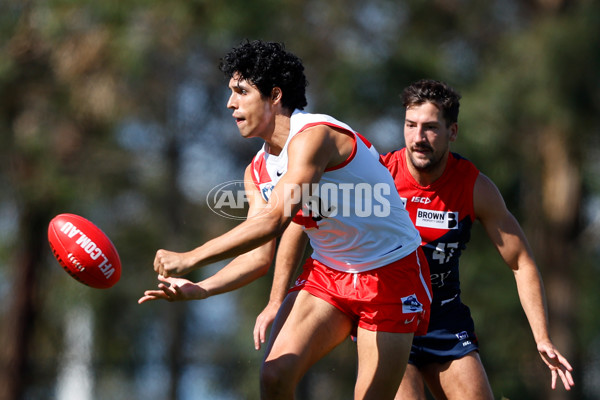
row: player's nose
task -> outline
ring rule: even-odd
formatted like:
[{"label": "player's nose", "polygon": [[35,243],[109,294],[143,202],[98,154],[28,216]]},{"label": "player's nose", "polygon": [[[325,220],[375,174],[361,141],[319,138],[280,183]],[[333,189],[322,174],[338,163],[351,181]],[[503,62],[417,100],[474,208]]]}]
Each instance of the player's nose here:
[{"label": "player's nose", "polygon": [[235,93],[232,93],[229,98],[227,102],[227,108],[230,109],[236,109],[237,107],[237,102],[235,98]]}]

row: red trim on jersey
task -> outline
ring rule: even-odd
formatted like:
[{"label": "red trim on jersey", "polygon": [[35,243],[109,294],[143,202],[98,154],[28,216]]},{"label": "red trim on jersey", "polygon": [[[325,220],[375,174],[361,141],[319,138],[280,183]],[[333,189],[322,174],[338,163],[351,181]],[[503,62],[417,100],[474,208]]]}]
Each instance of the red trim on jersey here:
[{"label": "red trim on jersey", "polygon": [[[350,163],[356,154],[357,151],[356,136],[355,132],[349,130],[341,126],[325,121],[316,122],[307,124],[301,128],[298,132],[298,134],[304,131],[309,128],[320,125],[324,125],[337,128],[341,130],[341,132],[350,136],[354,139],[353,149],[351,153],[347,159],[341,163],[332,167],[326,168],[325,172],[336,170],[342,168],[349,163]],[[364,141],[367,139],[360,138]]]},{"label": "red trim on jersey", "polygon": [[271,178],[268,174],[266,169],[265,160],[263,156],[265,152],[261,152],[254,157],[251,163],[252,170],[251,176],[254,183],[256,187],[260,189],[260,182],[270,182]]},{"label": "red trim on jersey", "polygon": [[[330,168],[328,168],[324,171],[330,171],[334,170],[339,169],[350,163],[355,156],[357,151],[357,144],[356,137],[360,138],[362,142],[366,145],[367,148],[371,148],[372,144],[363,136],[359,133],[357,132],[353,132],[354,134],[354,144],[352,152],[346,160],[340,164]],[[345,133],[349,131],[344,131]]]},{"label": "red trim on jersey", "polygon": [[297,133],[303,132],[305,130],[312,127],[320,125],[323,125],[335,127],[344,131],[349,131],[345,128],[339,125],[326,121],[319,121],[317,122],[309,123],[300,128]]},{"label": "red trim on jersey", "polygon": [[358,137],[364,142],[367,147],[368,148],[372,147],[372,143],[361,134],[357,132],[355,132]]},{"label": "red trim on jersey", "polygon": [[[346,160],[339,164],[325,169],[325,172],[331,171],[343,168],[345,166],[351,162],[355,156],[357,152],[357,145],[356,136],[353,134],[352,136],[354,140],[352,152],[351,153]],[[344,131],[344,133],[346,133],[350,134],[353,132]]]}]

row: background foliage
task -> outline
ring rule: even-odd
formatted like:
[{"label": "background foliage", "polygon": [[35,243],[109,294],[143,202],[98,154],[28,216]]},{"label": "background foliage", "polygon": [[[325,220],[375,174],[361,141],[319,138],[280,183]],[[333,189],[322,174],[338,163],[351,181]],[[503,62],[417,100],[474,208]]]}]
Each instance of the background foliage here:
[{"label": "background foliage", "polygon": [[[366,135],[382,153],[402,147],[402,112],[399,95],[403,87],[424,76],[446,81],[463,93],[459,139],[454,149],[472,160],[497,183],[511,209],[526,230],[546,284],[553,340],[575,367],[577,385],[570,394],[561,389],[549,393],[549,374],[540,360],[518,300],[513,278],[478,226],[462,264],[463,297],[474,313],[484,362],[497,399],[591,399],[600,397],[599,275],[598,256],[600,161],[600,5],[592,0],[425,1],[355,0],[158,1],[6,0],[0,3],[0,316],[0,399],[257,399],[257,375],[262,353],[254,351],[251,338],[255,318],[267,301],[270,276],[236,292],[189,304],[152,303],[139,306],[135,300],[156,281],[151,265],[156,249],[188,250],[232,227],[234,222],[216,216],[206,207],[206,193],[218,183],[240,179],[244,166],[261,143],[241,140],[226,108],[227,89],[217,67],[220,56],[245,38],[280,41],[303,59],[310,84],[308,110],[332,114]],[[47,223],[60,212],[78,213],[97,223],[117,245],[124,266],[120,284],[106,291],[92,290],[67,277],[52,257],[46,241]],[[348,341],[319,363],[303,380],[298,399],[351,399],[356,362],[354,345]],[[194,273],[195,280],[214,272],[221,264]]]}]

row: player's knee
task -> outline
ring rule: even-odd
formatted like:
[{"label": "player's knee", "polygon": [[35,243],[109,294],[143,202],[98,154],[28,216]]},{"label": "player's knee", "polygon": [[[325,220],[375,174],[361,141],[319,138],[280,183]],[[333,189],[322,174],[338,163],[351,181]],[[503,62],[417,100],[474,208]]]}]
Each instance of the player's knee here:
[{"label": "player's knee", "polygon": [[261,391],[265,398],[282,398],[281,396],[287,393],[293,393],[295,385],[296,379],[294,379],[294,362],[289,358],[282,357],[274,360],[265,361],[262,366],[260,372],[260,381]]}]

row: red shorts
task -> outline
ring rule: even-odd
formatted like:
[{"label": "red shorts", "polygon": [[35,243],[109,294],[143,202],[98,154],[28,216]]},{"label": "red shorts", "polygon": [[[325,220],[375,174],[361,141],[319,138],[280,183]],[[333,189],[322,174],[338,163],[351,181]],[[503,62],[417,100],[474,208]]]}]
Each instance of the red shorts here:
[{"label": "red shorts", "polygon": [[311,258],[304,264],[303,271],[290,291],[304,290],[332,304],[350,317],[356,326],[372,331],[403,333],[414,332],[417,336],[426,334],[429,321],[431,298],[431,289],[429,267],[421,247],[417,251],[389,265],[360,273],[349,273],[335,270]]}]

